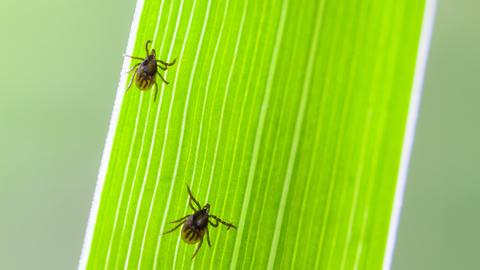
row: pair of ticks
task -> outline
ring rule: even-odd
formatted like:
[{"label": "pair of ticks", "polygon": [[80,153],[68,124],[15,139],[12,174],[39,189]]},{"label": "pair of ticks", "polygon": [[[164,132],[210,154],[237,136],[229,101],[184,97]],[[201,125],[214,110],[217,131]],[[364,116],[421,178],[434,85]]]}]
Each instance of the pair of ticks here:
[{"label": "pair of ticks", "polygon": [[[208,203],[202,208],[200,204],[193,195],[188,185],[187,184],[187,189],[189,196],[189,206],[194,212],[193,214],[185,216],[170,223],[176,224],[174,228],[162,234],[167,234],[176,230],[183,224],[181,236],[184,241],[188,244],[194,244],[198,243],[197,247],[194,252],[192,258],[193,259],[198,252],[202,245],[204,237],[206,233],[208,246],[211,246],[208,226],[217,227],[221,224],[225,225],[227,229],[234,228],[236,229],[236,226],[223,220],[216,216],[209,214],[210,206]],[[135,70],[135,72],[130,81],[127,90],[131,87],[133,80],[135,80],[135,84],[140,90],[147,91],[155,84],[154,102],[156,99],[158,88],[156,80],[156,75],[158,75],[164,83],[168,84],[165,78],[159,73],[158,68],[162,69],[164,72],[170,66],[175,65],[175,59],[170,63],[156,59],[155,49],[149,50],[149,45],[151,41],[147,41],[145,46],[146,52],[146,58],[124,55],[136,60],[141,60],[142,62],[136,64],[127,72],[129,73]]]}]

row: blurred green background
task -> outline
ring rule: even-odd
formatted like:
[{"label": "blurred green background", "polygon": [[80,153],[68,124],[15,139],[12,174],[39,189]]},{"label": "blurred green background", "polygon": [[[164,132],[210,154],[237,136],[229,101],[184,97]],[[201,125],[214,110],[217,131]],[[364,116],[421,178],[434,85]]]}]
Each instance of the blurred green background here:
[{"label": "blurred green background", "polygon": [[[55,0],[0,0],[0,215],[0,269],[73,269],[77,266],[114,98],[124,51],[126,47],[135,1]],[[477,266],[480,219],[480,177],[474,171],[480,164],[480,134],[479,115],[480,89],[478,81],[480,74],[480,15],[480,2],[472,0],[439,1],[418,125],[394,260],[393,269],[471,269]]]},{"label": "blurred green background", "polygon": [[480,167],[480,0],[445,1],[439,0],[438,5],[420,111],[411,161],[393,266],[393,270],[408,269],[480,269],[478,258],[480,251],[480,175]]}]

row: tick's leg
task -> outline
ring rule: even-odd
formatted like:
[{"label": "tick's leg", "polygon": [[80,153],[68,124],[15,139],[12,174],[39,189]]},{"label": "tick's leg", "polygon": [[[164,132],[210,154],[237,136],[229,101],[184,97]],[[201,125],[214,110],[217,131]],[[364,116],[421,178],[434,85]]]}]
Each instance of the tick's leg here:
[{"label": "tick's leg", "polygon": [[156,82],[155,83],[155,87],[154,100],[155,103],[157,95],[158,90],[158,86]]},{"label": "tick's leg", "polygon": [[164,83],[169,84],[169,82],[164,79],[166,78],[162,78],[164,77],[157,71],[158,76],[159,75],[163,82],[166,82]]},{"label": "tick's leg", "polygon": [[152,41],[150,40],[149,39],[146,43],[145,47],[146,51],[146,56],[148,57],[150,54],[148,47],[149,45]]},{"label": "tick's leg", "polygon": [[210,247],[211,247],[211,243],[210,240],[208,226],[206,230],[207,236],[207,242],[209,246]]},{"label": "tick's leg", "polygon": [[146,59],[138,57],[134,56],[132,56],[124,54],[125,57],[127,57],[138,60],[144,61]]},{"label": "tick's leg", "polygon": [[156,60],[157,63],[160,63],[166,66],[166,67],[174,65],[176,61],[176,59],[175,59],[170,63],[168,63],[164,61],[160,60]]},{"label": "tick's leg", "polygon": [[139,66],[141,63],[137,63],[139,64],[135,64],[130,70],[126,72],[128,74],[129,73]]},{"label": "tick's leg", "polygon": [[183,217],[180,219],[173,221],[169,222],[171,223],[175,223],[182,222],[183,224],[183,221],[189,217],[191,216],[189,215],[185,215],[187,216]]},{"label": "tick's leg", "polygon": [[157,67],[165,71],[166,69],[167,71],[167,66],[164,67],[164,66],[157,64]]},{"label": "tick's leg", "polygon": [[234,225],[225,221],[224,221],[221,219],[213,215],[209,215],[209,218],[212,218],[216,220],[218,225],[218,222],[222,223],[223,225],[227,226],[227,229],[234,228],[236,229],[237,227]]},{"label": "tick's leg", "polygon": [[189,202],[193,201],[198,208],[199,209],[195,209],[190,203],[190,205],[194,211],[197,211],[201,209],[201,207],[200,203],[196,200],[191,191],[188,185],[189,184],[186,184],[187,188],[190,198],[191,201]]},{"label": "tick's leg", "polygon": [[134,73],[130,81],[126,90],[128,91],[129,90],[136,75],[136,73]]},{"label": "tick's leg", "polygon": [[218,220],[214,219],[215,223],[210,220],[208,220],[209,224],[213,227],[218,227],[219,223]]},{"label": "tick's leg", "polygon": [[172,229],[168,231],[163,233],[162,235],[164,235],[172,232],[179,228],[179,227],[183,225],[183,222],[182,222],[177,225]]},{"label": "tick's leg", "polygon": [[190,208],[196,212],[197,211],[202,210],[199,208],[197,209],[193,203],[192,205],[192,199],[189,199],[189,204]]},{"label": "tick's leg", "polygon": [[203,237],[200,241],[200,242],[197,247],[192,256],[192,259],[195,257],[201,247],[203,242]]}]

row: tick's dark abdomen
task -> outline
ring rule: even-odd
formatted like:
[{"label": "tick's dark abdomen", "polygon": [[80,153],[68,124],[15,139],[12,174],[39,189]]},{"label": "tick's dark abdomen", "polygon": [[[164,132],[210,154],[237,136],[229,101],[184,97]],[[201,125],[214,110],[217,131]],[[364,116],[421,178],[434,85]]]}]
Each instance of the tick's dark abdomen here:
[{"label": "tick's dark abdomen", "polygon": [[190,244],[194,244],[200,241],[203,237],[206,231],[208,224],[208,213],[202,212],[204,211],[200,211],[190,216],[186,219],[182,228],[182,238],[186,243]]},{"label": "tick's dark abdomen", "polygon": [[154,57],[149,56],[145,61],[141,63],[136,72],[137,74],[136,73],[135,83],[140,90],[146,90],[150,89],[155,82],[155,78],[157,71],[157,65]]}]

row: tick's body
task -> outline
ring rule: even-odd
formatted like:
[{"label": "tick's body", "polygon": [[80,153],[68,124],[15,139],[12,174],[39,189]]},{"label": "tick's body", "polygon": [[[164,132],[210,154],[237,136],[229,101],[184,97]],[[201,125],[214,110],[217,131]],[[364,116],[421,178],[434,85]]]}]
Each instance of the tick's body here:
[{"label": "tick's body", "polygon": [[158,71],[158,67],[159,68],[166,71],[169,66],[171,66],[175,63],[175,59],[172,63],[168,63],[161,60],[156,60],[156,54],[153,48],[150,52],[148,46],[152,41],[146,41],[146,57],[145,59],[138,57],[126,55],[128,57],[138,60],[142,60],[142,62],[134,65],[128,72],[135,70],[135,72],[127,88],[127,91],[130,87],[134,79],[136,85],[140,90],[145,91],[149,90],[154,84],[155,86],[154,102],[156,99],[158,90],[158,86],[156,82],[157,73],[164,83],[169,84]]},{"label": "tick's body", "polygon": [[200,210],[190,216],[184,221],[182,229],[182,238],[186,243],[190,244],[194,244],[200,241],[203,237],[207,229],[208,223],[208,212],[204,210]]},{"label": "tick's body", "polygon": [[189,204],[191,208],[195,211],[193,215],[188,215],[178,220],[171,222],[172,223],[178,223],[174,228],[164,233],[165,234],[169,233],[174,231],[183,225],[181,235],[183,240],[188,244],[194,244],[199,243],[191,259],[193,259],[202,245],[204,235],[207,234],[207,241],[209,246],[211,246],[210,241],[208,227],[209,224],[214,227],[218,227],[219,223],[221,223],[229,228],[236,228],[236,226],[232,224],[228,223],[217,217],[209,214],[210,205],[207,203],[202,209],[198,202],[191,193],[190,189],[187,184],[187,189],[190,197]]},{"label": "tick's body", "polygon": [[150,89],[156,82],[157,64],[155,59],[155,55],[153,54],[154,55],[149,55],[138,67],[135,73],[135,83],[137,87],[141,90],[145,91]]}]

